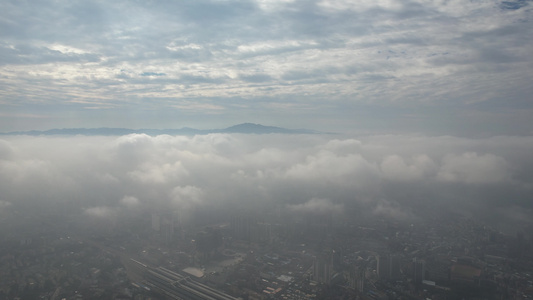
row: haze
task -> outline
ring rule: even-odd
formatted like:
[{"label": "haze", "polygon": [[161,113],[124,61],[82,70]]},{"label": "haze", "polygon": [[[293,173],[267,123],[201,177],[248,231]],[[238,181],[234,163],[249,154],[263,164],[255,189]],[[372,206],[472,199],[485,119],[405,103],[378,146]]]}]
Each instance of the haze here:
[{"label": "haze", "polygon": [[[481,299],[532,298],[533,166],[532,3],[526,0],[502,1],[309,1],[287,0],[203,1],[1,1],[0,11],[0,299],[232,299]],[[257,123],[248,134],[210,131],[248,122]],[[80,128],[96,129],[97,135],[53,134],[44,130],[65,128],[74,132]],[[277,133],[259,134],[266,128],[258,124],[281,127]],[[158,134],[187,127],[189,134]],[[137,133],[117,135],[124,127]]]}]

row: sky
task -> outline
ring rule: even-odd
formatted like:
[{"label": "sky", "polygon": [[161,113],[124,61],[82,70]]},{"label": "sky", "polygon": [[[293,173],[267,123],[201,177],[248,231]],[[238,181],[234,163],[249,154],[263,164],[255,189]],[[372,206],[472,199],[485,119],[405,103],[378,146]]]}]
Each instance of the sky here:
[{"label": "sky", "polygon": [[202,129],[221,128],[245,122],[293,128],[300,128],[347,133],[448,135],[465,137],[524,136],[533,134],[532,80],[533,74],[532,2],[527,0],[494,1],[462,0],[425,1],[366,0],[356,1],[337,0],[319,1],[278,0],[120,1],[10,1],[0,1],[0,132],[41,129],[86,127],[165,128],[193,127]]}]

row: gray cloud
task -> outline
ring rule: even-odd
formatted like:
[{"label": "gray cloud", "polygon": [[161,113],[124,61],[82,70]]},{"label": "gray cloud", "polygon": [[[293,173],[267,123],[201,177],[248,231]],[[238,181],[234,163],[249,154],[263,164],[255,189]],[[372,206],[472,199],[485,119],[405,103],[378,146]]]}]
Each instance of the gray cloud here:
[{"label": "gray cloud", "polygon": [[136,197],[130,196],[125,196],[120,200],[120,204],[121,204],[129,208],[135,208],[139,206],[140,202]]},{"label": "gray cloud", "polygon": [[4,140],[0,140],[0,159],[6,159],[10,158],[13,153],[13,148],[12,150],[11,144]]},{"label": "gray cloud", "polygon": [[10,202],[6,201],[4,201],[0,200],[0,211],[1,211],[6,208],[10,206],[11,204]]},{"label": "gray cloud", "polygon": [[116,215],[116,212],[114,208],[112,208],[105,206],[96,206],[98,207],[93,207],[85,209],[84,209],[83,213],[91,217],[110,219]]},{"label": "gray cloud", "polygon": [[480,155],[474,152],[471,152],[458,155],[451,154],[444,157],[441,169],[437,175],[440,180],[460,182],[479,184],[487,184],[503,182],[510,179],[510,175],[508,171],[508,165],[504,158],[490,154]]},{"label": "gray cloud", "polygon": [[403,221],[412,221],[416,219],[412,212],[409,211],[409,207],[403,207],[398,204],[399,203],[383,200],[378,202],[374,209],[373,208],[372,214],[378,217],[384,218],[388,220]]},{"label": "gray cloud", "polygon": [[410,158],[407,163],[402,156],[395,155],[392,155],[385,157],[381,163],[381,170],[383,173],[384,178],[397,181],[420,181],[429,176],[434,176],[437,167],[434,161],[426,155],[420,155]]},{"label": "gray cloud", "polygon": [[336,204],[328,199],[314,198],[304,203],[299,204],[289,205],[288,206],[289,211],[297,213],[301,213],[315,215],[341,214],[344,208],[342,204]]}]

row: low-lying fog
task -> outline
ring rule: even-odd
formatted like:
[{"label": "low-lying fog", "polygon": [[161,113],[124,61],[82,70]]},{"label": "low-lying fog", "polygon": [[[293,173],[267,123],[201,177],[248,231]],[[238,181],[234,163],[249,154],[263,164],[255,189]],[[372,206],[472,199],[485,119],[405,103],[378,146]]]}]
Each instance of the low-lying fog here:
[{"label": "low-lying fog", "polygon": [[205,209],[215,212],[237,209],[260,210],[275,206],[290,212],[308,214],[328,212],[347,217],[351,214],[362,216],[374,216],[409,222],[431,218],[441,213],[451,212],[491,222],[492,226],[506,228],[530,226],[532,221],[533,137],[495,137],[483,139],[469,139],[446,136],[436,137],[390,135],[350,138],[333,135],[262,135],[216,134],[192,136],[179,136],[134,134],[120,137],[82,136],[5,136],[0,139],[0,213],[29,210],[35,213],[68,205],[85,218],[99,220],[111,218],[124,218],[142,211],[169,210],[187,212]]}]

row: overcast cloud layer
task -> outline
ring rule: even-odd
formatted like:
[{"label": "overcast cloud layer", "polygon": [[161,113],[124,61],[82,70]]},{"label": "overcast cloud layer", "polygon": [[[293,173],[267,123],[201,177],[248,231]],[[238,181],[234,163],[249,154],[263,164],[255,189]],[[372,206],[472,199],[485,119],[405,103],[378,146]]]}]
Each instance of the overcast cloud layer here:
[{"label": "overcast cloud layer", "polygon": [[[286,127],[336,131],[415,132],[469,136],[527,135],[532,133],[533,112],[531,103],[533,66],[532,6],[529,0],[491,1],[460,0],[438,1],[415,0],[409,1],[381,0],[346,1],[342,0],[314,1],[283,0],[227,1],[0,1],[0,131],[78,127],[174,128],[184,126],[207,128],[223,127],[243,122],[253,122]],[[446,158],[450,165],[469,154],[459,153]],[[439,169],[441,177],[453,181],[454,173]],[[403,163],[393,156],[385,164],[396,165]],[[499,158],[478,154],[477,158],[488,160]]]},{"label": "overcast cloud layer", "polygon": [[375,136],[358,139],[315,135],[243,135],[215,134],[191,137],[161,135],[156,137],[135,134],[119,137],[40,137],[14,136],[0,141],[0,211],[27,210],[44,211],[73,206],[72,213],[78,212],[88,217],[102,220],[131,215],[140,212],[177,211],[186,217],[199,210],[250,210],[261,211],[278,208],[295,214],[312,215],[334,214],[339,218],[379,217],[390,221],[413,222],[427,220],[448,212],[490,222],[492,226],[514,229],[532,225],[533,215],[531,198],[533,173],[532,160],[533,137],[498,137],[475,140],[451,137],[389,136]]}]

